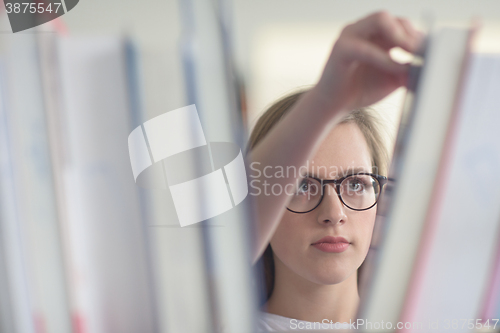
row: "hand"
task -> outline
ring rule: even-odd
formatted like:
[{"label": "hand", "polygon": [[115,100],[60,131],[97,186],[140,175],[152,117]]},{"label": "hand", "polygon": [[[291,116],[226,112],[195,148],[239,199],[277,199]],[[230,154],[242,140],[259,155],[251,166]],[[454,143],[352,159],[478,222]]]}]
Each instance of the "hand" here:
[{"label": "hand", "polygon": [[358,108],[370,105],[380,100],[398,88],[406,83],[409,68],[409,64],[401,64],[392,60],[389,54],[389,50],[394,47],[399,47],[413,54],[419,47],[423,34],[415,29],[408,20],[392,16],[386,12],[382,11],[370,15],[344,28],[333,48],[321,77],[315,89],[323,99],[336,106],[349,111]]}]

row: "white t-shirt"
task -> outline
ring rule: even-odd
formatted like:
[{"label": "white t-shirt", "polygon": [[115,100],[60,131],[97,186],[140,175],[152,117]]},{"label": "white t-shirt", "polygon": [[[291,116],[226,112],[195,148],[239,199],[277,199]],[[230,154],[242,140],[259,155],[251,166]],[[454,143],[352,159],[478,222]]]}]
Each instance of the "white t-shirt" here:
[{"label": "white t-shirt", "polygon": [[258,332],[266,332],[287,331],[291,330],[296,331],[304,330],[335,329],[349,329],[350,327],[349,323],[331,323],[326,320],[322,322],[312,322],[299,320],[282,316],[261,311],[259,311],[258,322]]}]

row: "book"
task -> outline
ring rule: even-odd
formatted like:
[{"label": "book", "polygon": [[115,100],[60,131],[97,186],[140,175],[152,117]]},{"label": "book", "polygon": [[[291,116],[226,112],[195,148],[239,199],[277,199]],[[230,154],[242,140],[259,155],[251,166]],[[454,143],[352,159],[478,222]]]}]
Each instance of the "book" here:
[{"label": "book", "polygon": [[[244,179],[239,191],[232,191],[230,172],[227,170],[225,183],[229,189],[221,187],[221,194],[232,196],[233,201],[227,205],[230,209],[223,213],[200,222],[204,247],[207,279],[209,283],[211,322],[212,327],[215,331],[230,332],[254,332],[256,328],[258,294],[255,281],[257,277],[251,267],[251,241],[254,236],[254,229],[252,225],[253,212],[246,182],[245,165],[241,152],[246,140],[240,107],[237,102],[241,100],[235,81],[235,73],[232,61],[228,25],[229,3],[222,2],[218,4],[208,2],[186,1],[180,5],[182,17],[183,37],[181,47],[186,82],[187,104],[195,104],[200,116],[201,124],[206,137],[211,173],[222,172],[231,160],[236,161],[241,158],[238,169],[245,171],[237,175],[238,180]],[[199,177],[203,171],[202,154],[198,154],[189,165],[192,178]],[[204,206],[202,201],[197,209],[207,210],[207,199]],[[219,197],[223,196],[207,188],[206,192]]]},{"label": "book", "polygon": [[27,263],[24,242],[21,232],[17,203],[14,194],[16,190],[13,166],[12,142],[7,117],[5,101],[5,66],[3,56],[0,62],[0,281],[3,281],[0,285],[0,327],[0,332],[35,333],[35,325],[33,314],[35,312],[30,292]]},{"label": "book", "polygon": [[[496,171],[500,165],[500,147],[497,143],[500,118],[497,111],[500,106],[497,96],[500,86],[500,57],[477,54],[472,54],[465,78],[465,86],[459,102],[456,132],[446,152],[446,159],[435,188],[432,203],[429,210],[417,260],[400,321],[408,322],[436,323],[445,329],[455,325],[457,329],[470,330],[481,326],[480,308],[489,273],[493,264],[500,224],[500,208],[497,203],[500,199],[500,192],[495,185],[499,183],[500,177],[496,177]],[[459,321],[463,318],[467,318],[467,325]]]},{"label": "book", "polygon": [[[41,81],[41,73],[35,32],[3,36],[4,44],[4,93],[5,118],[8,129],[12,176],[12,192],[7,194],[15,204],[15,211],[26,264],[26,272],[28,291],[34,326],[37,332],[71,332],[71,324],[67,285],[59,225],[50,151],[48,140],[48,131],[45,120],[44,96]],[[17,301],[23,301],[18,296]]]},{"label": "book", "polygon": [[72,282],[74,287],[73,313],[78,315],[74,319],[79,332],[153,332],[157,330],[151,272],[146,232],[137,189],[130,172],[127,139],[131,126],[131,115],[126,61],[126,40],[118,36],[101,36],[97,37],[62,37],[57,40],[57,54],[60,77],[61,113],[52,115],[60,118],[54,122],[60,124],[59,140],[64,151],[59,167],[61,171],[59,175],[66,207],[66,228],[73,266]]},{"label": "book", "polygon": [[[398,322],[412,278],[415,261],[421,249],[420,243],[426,224],[427,215],[432,202],[436,184],[439,179],[441,165],[447,157],[445,153],[450,146],[452,139],[451,135],[456,127],[457,113],[456,105],[471,48],[473,29],[443,28],[429,33],[425,43],[424,64],[418,75],[415,94],[411,97],[410,112],[403,111],[402,123],[405,127],[403,133],[399,131],[390,176],[397,181],[389,198],[385,198],[385,216],[378,215],[371,249],[369,255],[372,276],[366,278],[363,283],[366,291],[357,316],[366,322],[377,323],[388,322],[394,325]],[[377,330],[377,327],[362,326],[365,331]]]}]

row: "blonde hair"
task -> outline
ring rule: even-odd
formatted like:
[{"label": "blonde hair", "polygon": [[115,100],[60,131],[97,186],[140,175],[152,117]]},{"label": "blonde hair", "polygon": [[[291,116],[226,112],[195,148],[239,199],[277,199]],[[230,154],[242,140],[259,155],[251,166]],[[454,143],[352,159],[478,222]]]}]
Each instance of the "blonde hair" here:
[{"label": "blonde hair", "polygon": [[[366,107],[353,110],[344,117],[339,124],[350,123],[355,123],[361,130],[369,148],[371,154],[372,172],[378,174],[386,176],[387,175],[389,159],[387,150],[383,141],[382,128],[380,121],[375,115],[372,109]],[[288,112],[297,100],[310,89],[305,89],[291,94],[280,99],[271,105],[258,120],[251,133],[247,147],[247,155],[270,131]],[[267,301],[271,295],[274,287],[274,262],[272,249],[269,243],[262,256],[259,260],[259,264],[263,266]],[[358,274],[358,284],[360,280],[360,274]],[[360,271],[363,265],[360,266]]]}]

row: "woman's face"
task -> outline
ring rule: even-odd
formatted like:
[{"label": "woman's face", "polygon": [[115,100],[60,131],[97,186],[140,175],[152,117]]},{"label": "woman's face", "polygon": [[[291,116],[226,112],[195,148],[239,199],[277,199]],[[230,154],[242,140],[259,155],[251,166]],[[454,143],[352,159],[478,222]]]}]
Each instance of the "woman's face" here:
[{"label": "woman's face", "polygon": [[[312,282],[320,284],[334,284],[342,282],[357,270],[366,257],[370,244],[376,213],[376,206],[370,209],[362,211],[355,211],[343,205],[336,193],[333,184],[327,184],[325,188],[324,196],[319,206],[307,213],[299,214],[286,210],[270,243],[274,253],[277,266],[285,267],[285,274],[296,274]],[[308,172],[317,178],[324,179],[339,179],[353,169],[357,171],[372,172],[371,157],[369,149],[362,133],[356,123],[345,123],[335,127],[323,142],[313,158],[308,164]],[[325,252],[312,245],[325,236],[342,237],[346,239],[349,244],[343,252]]]}]

